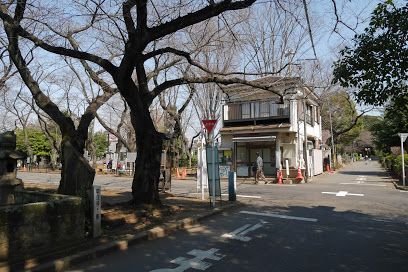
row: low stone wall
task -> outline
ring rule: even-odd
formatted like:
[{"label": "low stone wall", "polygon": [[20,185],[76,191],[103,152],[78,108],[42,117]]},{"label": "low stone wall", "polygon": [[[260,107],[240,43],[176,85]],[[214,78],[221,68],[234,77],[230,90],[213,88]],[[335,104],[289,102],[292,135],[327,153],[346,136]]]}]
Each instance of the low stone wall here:
[{"label": "low stone wall", "polygon": [[85,221],[84,212],[82,208],[81,198],[61,195],[24,191],[16,195],[17,205],[0,206],[0,263],[24,259],[44,251],[83,239],[85,235],[84,228]]}]

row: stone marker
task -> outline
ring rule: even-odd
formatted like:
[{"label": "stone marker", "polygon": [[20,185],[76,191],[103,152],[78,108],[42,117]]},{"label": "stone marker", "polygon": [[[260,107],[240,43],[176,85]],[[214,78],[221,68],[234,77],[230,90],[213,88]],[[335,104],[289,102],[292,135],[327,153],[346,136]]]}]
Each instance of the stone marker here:
[{"label": "stone marker", "polygon": [[16,136],[13,131],[11,131],[0,134],[0,205],[7,205],[15,203],[15,192],[23,190],[23,183],[21,179],[16,178],[17,170],[17,159],[23,159],[26,157],[24,153],[15,150],[16,146]]}]

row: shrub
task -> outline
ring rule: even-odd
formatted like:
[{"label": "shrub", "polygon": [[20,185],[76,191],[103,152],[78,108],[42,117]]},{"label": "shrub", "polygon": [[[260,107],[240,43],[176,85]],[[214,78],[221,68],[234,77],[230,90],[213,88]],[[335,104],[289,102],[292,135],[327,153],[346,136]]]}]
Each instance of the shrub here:
[{"label": "shrub", "polygon": [[[393,166],[392,171],[397,174],[398,176],[402,176],[402,155],[399,155],[394,157]],[[407,167],[408,161],[408,154],[404,154],[404,159],[405,167]]]}]

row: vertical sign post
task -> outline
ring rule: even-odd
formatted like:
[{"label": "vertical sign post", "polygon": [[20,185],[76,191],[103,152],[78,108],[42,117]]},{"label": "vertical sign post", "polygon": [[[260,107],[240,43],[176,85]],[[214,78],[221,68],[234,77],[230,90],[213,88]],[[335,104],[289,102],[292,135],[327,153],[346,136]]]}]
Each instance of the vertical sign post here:
[{"label": "vertical sign post", "polygon": [[399,136],[401,140],[401,146],[402,162],[402,172],[403,186],[405,186],[405,170],[404,153],[404,149],[403,144],[407,138],[408,137],[408,133],[398,133]]},{"label": "vertical sign post", "polygon": [[93,205],[92,213],[93,215],[93,237],[97,237],[101,235],[101,186],[99,185],[93,185],[92,195]]},{"label": "vertical sign post", "polygon": [[217,120],[213,119],[211,120],[202,120],[202,122],[204,126],[207,131],[208,135],[212,132],[212,179],[213,188],[212,189],[212,199],[211,204],[215,209],[215,205],[216,195],[215,197],[216,190],[215,188],[216,184],[215,180],[216,176],[215,171],[216,170],[215,165],[215,134],[213,130],[217,122]]},{"label": "vertical sign post", "polygon": [[289,162],[286,158],[285,162],[286,174],[286,179],[288,182],[290,173],[289,168]]}]

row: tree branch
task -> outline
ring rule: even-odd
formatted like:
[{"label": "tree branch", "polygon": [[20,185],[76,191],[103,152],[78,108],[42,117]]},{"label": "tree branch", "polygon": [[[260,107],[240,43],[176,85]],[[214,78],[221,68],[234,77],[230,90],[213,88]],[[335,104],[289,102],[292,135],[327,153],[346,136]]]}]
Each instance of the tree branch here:
[{"label": "tree branch", "polygon": [[226,78],[215,76],[209,76],[207,77],[192,77],[194,78],[184,77],[166,81],[159,85],[154,88],[150,94],[152,100],[158,95],[165,90],[172,87],[192,83],[217,83],[225,85],[238,84],[246,85],[252,87],[259,89],[265,90],[274,93],[280,97],[284,96],[277,91],[273,90],[266,86],[262,86],[246,80],[238,78]]},{"label": "tree branch", "polygon": [[218,15],[226,11],[242,9],[250,6],[257,0],[245,0],[233,2],[232,0],[224,0],[217,3],[211,3],[207,6],[199,10],[177,18],[168,22],[149,29],[150,36],[148,40],[152,41],[165,36],[169,34],[173,33],[186,27],[203,21]]},{"label": "tree branch", "polygon": [[16,22],[12,17],[8,15],[3,5],[0,4],[0,17],[8,28],[13,30],[15,34],[27,39],[34,43],[36,45],[49,52],[79,59],[87,60],[97,64],[104,68],[108,72],[112,75],[116,73],[117,67],[113,65],[110,61],[89,53],[77,50],[68,49],[63,47],[50,45],[21,27],[18,21]]},{"label": "tree branch", "polygon": [[[212,71],[208,68],[205,67],[199,63],[192,59],[190,53],[184,51],[169,47],[165,47],[165,48],[158,49],[150,52],[144,55],[145,59],[146,60],[161,54],[170,53],[183,57],[187,60],[187,62],[196,67],[209,74],[214,75],[221,75],[225,76],[238,75],[259,75],[259,73],[234,72],[227,73]],[[278,71],[272,72],[268,72],[262,74],[265,74],[271,75],[274,74],[278,74],[291,64],[292,63],[287,63],[281,67]]]},{"label": "tree branch", "polygon": [[130,40],[133,40],[136,34],[136,28],[134,24],[133,18],[131,14],[131,10],[136,4],[136,0],[129,0],[125,2],[124,2],[122,6],[123,14],[124,19],[126,27],[129,37]]}]

